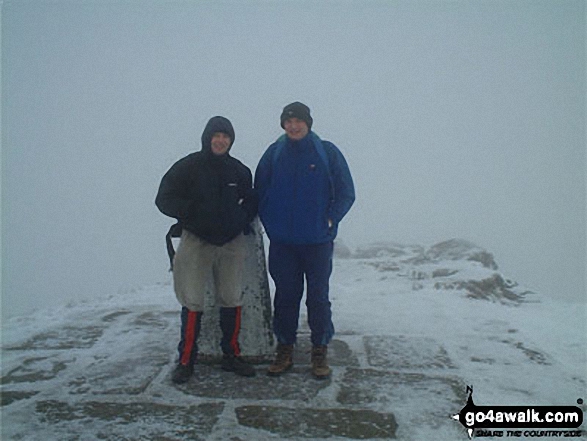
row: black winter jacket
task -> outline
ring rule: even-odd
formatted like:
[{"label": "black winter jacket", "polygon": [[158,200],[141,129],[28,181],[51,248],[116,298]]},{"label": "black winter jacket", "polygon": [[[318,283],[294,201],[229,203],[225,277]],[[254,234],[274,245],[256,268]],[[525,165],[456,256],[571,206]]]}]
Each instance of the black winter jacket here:
[{"label": "black winter jacket", "polygon": [[249,225],[257,213],[258,202],[252,186],[252,175],[250,169],[227,153],[219,157],[212,153],[210,143],[213,133],[218,132],[227,133],[231,138],[231,147],[234,140],[234,131],[229,121],[222,117],[214,117],[208,123],[202,135],[202,149],[179,160],[172,166],[162,179],[155,202],[160,211],[166,215],[177,219],[182,227],[209,243],[220,246],[228,242],[249,229]]}]

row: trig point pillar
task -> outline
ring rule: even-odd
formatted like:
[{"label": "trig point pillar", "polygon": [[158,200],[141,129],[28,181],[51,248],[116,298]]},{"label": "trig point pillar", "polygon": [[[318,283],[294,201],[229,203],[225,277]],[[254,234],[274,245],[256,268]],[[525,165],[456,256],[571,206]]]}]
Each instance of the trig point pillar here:
[{"label": "trig point pillar", "polygon": [[[271,316],[272,307],[267,272],[262,227],[257,217],[252,224],[253,233],[245,236],[247,252],[243,277],[243,296],[242,319],[239,339],[242,356],[253,363],[267,361],[272,358],[274,350],[274,342],[272,329]],[[211,288],[207,291],[201,330],[198,342],[199,350],[199,358],[203,361],[219,358],[222,354],[220,347],[221,334],[219,322],[219,305],[216,304],[215,295]]]}]

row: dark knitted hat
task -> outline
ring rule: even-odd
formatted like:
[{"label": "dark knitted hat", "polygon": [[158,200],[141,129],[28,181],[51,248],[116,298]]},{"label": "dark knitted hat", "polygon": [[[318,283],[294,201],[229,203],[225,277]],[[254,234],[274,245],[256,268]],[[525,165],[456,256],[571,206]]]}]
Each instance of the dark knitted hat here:
[{"label": "dark knitted hat", "polygon": [[304,104],[300,102],[295,102],[285,106],[281,115],[281,127],[284,128],[284,123],[286,119],[293,118],[297,118],[305,122],[310,130],[312,126],[313,120],[311,116],[309,107]]}]

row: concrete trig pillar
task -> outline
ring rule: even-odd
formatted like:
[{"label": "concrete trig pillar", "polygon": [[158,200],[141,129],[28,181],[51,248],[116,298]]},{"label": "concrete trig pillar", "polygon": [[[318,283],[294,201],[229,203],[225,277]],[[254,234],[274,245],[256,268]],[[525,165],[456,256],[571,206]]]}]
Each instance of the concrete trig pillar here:
[{"label": "concrete trig pillar", "polygon": [[[274,348],[274,341],[271,322],[272,310],[263,239],[263,232],[259,219],[255,218],[252,224],[253,234],[245,235],[246,245],[246,255],[242,289],[243,289],[243,298],[242,319],[239,340],[242,356],[253,362],[260,362],[269,360],[273,356]],[[219,358],[222,354],[220,347],[221,334],[219,322],[219,307],[216,303],[215,294],[212,286],[207,290],[200,336],[198,342],[200,360],[204,361]]]}]

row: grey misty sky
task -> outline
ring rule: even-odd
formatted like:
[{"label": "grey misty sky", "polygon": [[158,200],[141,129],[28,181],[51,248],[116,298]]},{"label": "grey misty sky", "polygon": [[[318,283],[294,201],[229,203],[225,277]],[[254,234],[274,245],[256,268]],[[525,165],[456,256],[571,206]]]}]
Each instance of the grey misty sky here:
[{"label": "grey misty sky", "polygon": [[237,134],[232,153],[253,170],[266,147],[280,134],[279,115],[284,105],[299,100],[311,106],[316,133],[340,146],[356,179],[357,202],[340,228],[340,237],[351,246],[382,240],[429,245],[454,237],[470,240],[494,253],[503,273],[532,289],[560,298],[585,300],[586,209],[585,168],[585,3],[581,1],[327,1],[323,2],[231,1],[3,1],[2,10],[2,290],[4,315],[24,312],[27,308],[120,293],[135,286],[166,280],[167,263],[163,237],[171,220],[158,213],[153,203],[161,176],[177,159],[200,148],[200,134],[211,115],[223,115],[232,120]]}]

